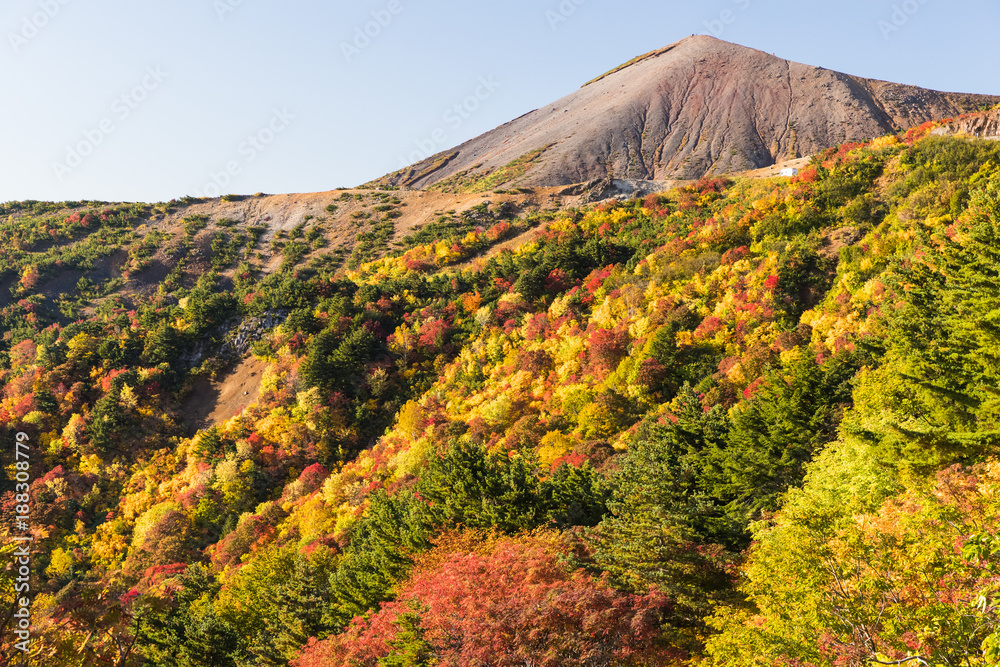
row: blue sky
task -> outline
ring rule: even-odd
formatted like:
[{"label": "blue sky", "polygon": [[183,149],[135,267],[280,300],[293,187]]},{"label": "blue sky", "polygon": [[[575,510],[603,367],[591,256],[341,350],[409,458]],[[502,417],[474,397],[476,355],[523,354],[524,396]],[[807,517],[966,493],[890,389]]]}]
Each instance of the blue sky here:
[{"label": "blue sky", "polygon": [[584,82],[633,57],[695,33],[709,34],[797,61],[859,75],[950,91],[1000,94],[995,38],[1000,32],[1000,7],[993,1],[877,0],[826,2],[731,0],[642,2],[638,0],[380,0],[353,3],[251,0],[26,0],[7,0],[0,11],[0,79],[5,100],[0,109],[0,201],[31,199],[161,201],[188,194],[313,192],[358,184],[396,169],[423,150],[443,150],[571,92]]}]

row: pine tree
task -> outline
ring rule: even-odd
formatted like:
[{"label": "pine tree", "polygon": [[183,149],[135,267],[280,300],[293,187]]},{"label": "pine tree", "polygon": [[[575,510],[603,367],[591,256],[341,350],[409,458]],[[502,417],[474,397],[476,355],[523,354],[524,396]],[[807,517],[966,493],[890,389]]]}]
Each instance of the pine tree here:
[{"label": "pine tree", "polygon": [[709,608],[713,596],[729,585],[725,570],[727,561],[719,547],[706,547],[704,534],[719,531],[719,509],[703,490],[701,481],[704,452],[720,445],[726,429],[725,419],[720,410],[703,411],[697,396],[686,384],[670,406],[672,418],[668,424],[644,423],[609,481],[608,514],[598,527],[594,556],[597,563],[625,588],[643,593],[655,587],[670,597],[675,609],[671,623],[677,628],[697,626],[696,618]]},{"label": "pine tree", "polygon": [[162,667],[199,667],[203,665],[214,665],[220,667],[235,667],[240,653],[238,632],[215,613],[212,600],[217,596],[220,586],[208,570],[196,563],[177,579],[177,586],[172,599],[151,597],[138,603],[137,614],[140,618],[137,646],[147,665]]},{"label": "pine tree", "polygon": [[336,569],[330,576],[333,604],[324,618],[324,622],[342,627],[354,617],[365,613],[390,596],[392,588],[408,574],[413,564],[413,556],[429,547],[428,528],[424,523],[422,504],[408,493],[391,496],[379,491],[371,496],[365,515],[353,529],[350,543]]},{"label": "pine tree", "polygon": [[905,299],[887,325],[887,354],[882,366],[861,390],[864,413],[870,416],[860,434],[876,444],[884,460],[926,471],[954,462],[974,462],[1000,445],[1000,431],[996,426],[1000,410],[1000,289],[1000,181],[991,178],[972,194],[969,211],[954,229],[954,238],[924,236],[925,249],[922,258],[915,258],[894,285]]},{"label": "pine tree", "polygon": [[424,638],[424,632],[420,625],[421,617],[418,604],[410,602],[410,611],[400,613],[395,620],[397,631],[396,637],[387,643],[393,648],[390,654],[379,660],[378,667],[430,667],[436,664],[436,657],[431,646]]},{"label": "pine tree", "polygon": [[469,528],[495,529],[512,533],[536,527],[544,521],[544,513],[538,504],[539,484],[534,461],[522,455],[509,455],[505,452],[488,452],[478,445],[456,443],[441,457],[431,462],[422,474],[418,490],[421,496],[429,502],[427,511],[430,523],[446,526],[463,526]]},{"label": "pine tree", "polygon": [[807,465],[823,445],[834,440],[843,410],[851,402],[852,378],[860,366],[861,355],[843,351],[821,366],[809,355],[801,353],[782,369],[770,371],[761,390],[751,399],[732,410],[731,425],[725,446],[712,454],[715,470],[709,475],[716,496],[729,501],[729,514],[738,522],[746,525],[762,513],[778,510],[784,492],[801,482]]}]

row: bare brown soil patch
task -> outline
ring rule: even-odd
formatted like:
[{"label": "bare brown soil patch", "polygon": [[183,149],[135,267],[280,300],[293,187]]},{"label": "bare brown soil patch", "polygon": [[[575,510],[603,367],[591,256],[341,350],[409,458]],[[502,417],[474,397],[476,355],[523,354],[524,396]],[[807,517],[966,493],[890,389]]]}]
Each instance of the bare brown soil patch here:
[{"label": "bare brown soil patch", "polygon": [[182,405],[182,414],[191,435],[198,430],[227,420],[237,415],[245,408],[257,401],[264,371],[267,367],[266,363],[250,356],[238,364],[222,377],[216,380],[200,379]]}]

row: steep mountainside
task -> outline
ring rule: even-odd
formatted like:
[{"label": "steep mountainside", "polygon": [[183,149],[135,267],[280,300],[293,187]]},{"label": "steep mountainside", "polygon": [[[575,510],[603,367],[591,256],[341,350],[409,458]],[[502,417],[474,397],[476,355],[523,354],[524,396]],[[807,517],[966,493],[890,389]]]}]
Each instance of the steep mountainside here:
[{"label": "steep mountainside", "polygon": [[789,61],[758,51],[704,36],[694,36],[637,59],[583,86],[579,91],[443,153],[381,179],[379,183],[423,188],[434,185],[454,191],[473,191],[506,185],[561,185],[608,177],[653,180],[691,178],[758,168],[848,142],[865,140],[998,103],[1000,97],[945,93],[853,76]]}]

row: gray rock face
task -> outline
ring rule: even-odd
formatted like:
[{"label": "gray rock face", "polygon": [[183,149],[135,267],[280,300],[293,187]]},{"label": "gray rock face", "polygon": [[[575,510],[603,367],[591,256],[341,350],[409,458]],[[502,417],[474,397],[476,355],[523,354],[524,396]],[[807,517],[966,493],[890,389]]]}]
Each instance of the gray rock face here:
[{"label": "gray rock face", "polygon": [[679,184],[672,181],[647,181],[609,178],[573,185],[560,192],[563,195],[570,195],[581,196],[579,204],[588,204],[613,199],[625,200],[633,198],[641,198],[653,193],[662,192]]},{"label": "gray rock face", "polygon": [[255,342],[261,339],[264,334],[283,322],[287,316],[287,311],[276,310],[269,311],[258,317],[250,318],[239,323],[234,329],[230,329],[226,334],[220,354],[241,358],[249,352]]},{"label": "gray rock face", "polygon": [[995,109],[989,112],[954,121],[932,130],[931,134],[948,136],[955,135],[962,135],[970,137],[995,140],[1000,140],[1000,109]]},{"label": "gray rock face", "polygon": [[486,176],[539,149],[546,149],[527,171],[513,178],[507,186],[558,186],[604,179],[653,180],[685,179],[765,167],[793,157],[807,155],[844,142],[866,140],[940,118],[950,117],[1000,102],[1000,97],[944,93],[881,81],[866,79],[784,60],[765,53],[704,36],[694,36],[643,57],[588,84],[575,93],[411,167],[380,179],[382,183],[422,189],[465,171],[467,176]]}]

